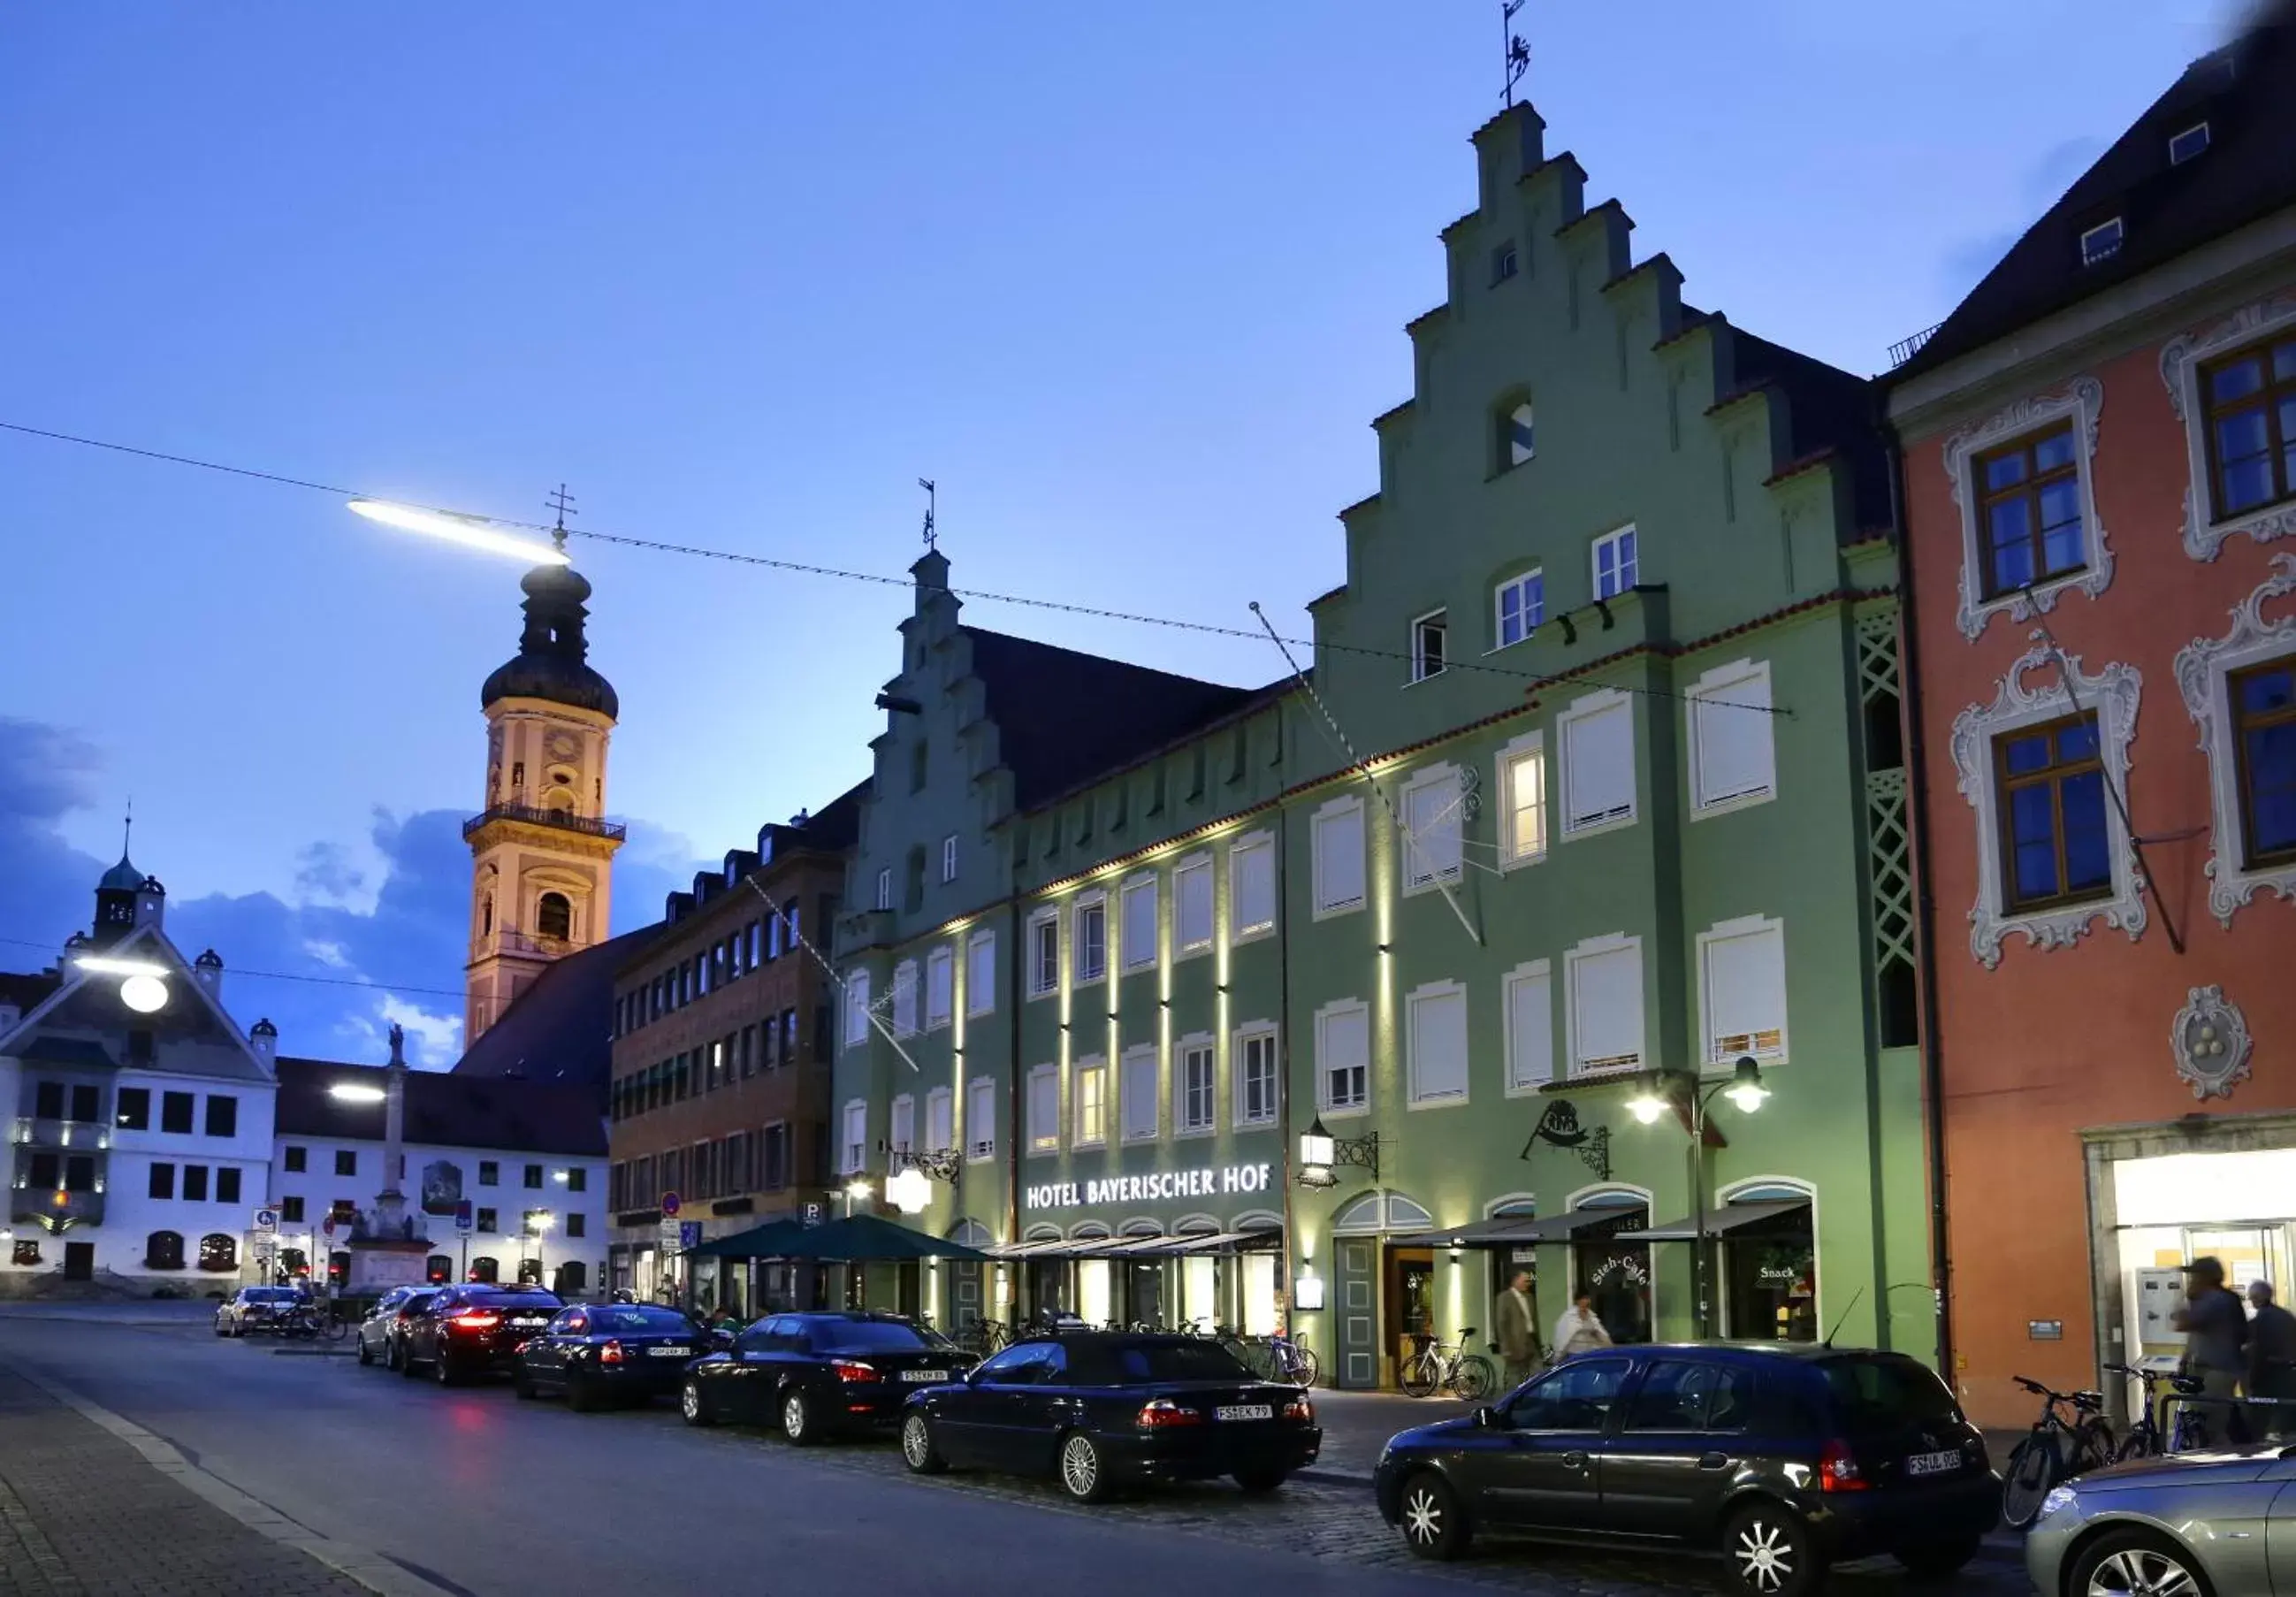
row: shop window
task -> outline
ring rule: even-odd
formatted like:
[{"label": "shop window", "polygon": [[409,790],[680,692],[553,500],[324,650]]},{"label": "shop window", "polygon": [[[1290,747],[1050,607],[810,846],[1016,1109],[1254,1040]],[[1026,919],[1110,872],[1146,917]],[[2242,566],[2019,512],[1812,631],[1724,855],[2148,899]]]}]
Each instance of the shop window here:
[{"label": "shop window", "polygon": [[541,1285],[544,1276],[544,1263],[539,1257],[526,1257],[518,1260],[516,1278],[520,1285]]},{"label": "shop window", "polygon": [[1557,720],[1562,754],[1562,826],[1566,836],[1631,822],[1636,816],[1633,707],[1627,696],[1612,689],[1580,696]]},{"label": "shop window", "polygon": [[1816,1321],[1816,1266],[1812,1212],[1806,1193],[1790,1187],[1746,1189],[1732,1194],[1731,1204],[1787,1204],[1793,1206],[1759,1220],[1730,1226],[1721,1249],[1728,1336],[1734,1338],[1815,1342],[1821,1333]]},{"label": "shop window", "polygon": [[1322,806],[1311,819],[1312,860],[1315,910],[1320,916],[1360,909],[1365,899],[1365,823],[1363,805],[1359,798],[1333,800]]},{"label": "shop window", "polygon": [[147,1238],[144,1267],[152,1270],[178,1270],[184,1267],[184,1257],[183,1236],[172,1231],[160,1231],[151,1233]]},{"label": "shop window", "polygon": [[238,1269],[237,1238],[221,1233],[210,1233],[202,1237],[199,1249],[199,1269],[208,1272],[234,1272]]},{"label": "shop window", "polygon": [[1637,1198],[1611,1206],[1597,1201],[1586,1206],[1600,1208],[1602,1219],[1583,1223],[1574,1234],[1572,1247],[1574,1288],[1593,1297],[1595,1311],[1615,1344],[1649,1342],[1652,1333],[1651,1259],[1648,1243],[1619,1239],[1618,1232],[1647,1228],[1648,1206]]},{"label": "shop window", "polygon": [[1214,890],[1211,861],[1208,856],[1195,855],[1181,861],[1173,871],[1173,888],[1175,909],[1174,941],[1176,956],[1210,948],[1215,934]]},{"label": "shop window", "polygon": [[925,1003],[925,1025],[930,1029],[948,1025],[953,1017],[954,950],[947,945],[931,950],[926,961]]},{"label": "shop window", "polygon": [[1121,890],[1121,959],[1124,968],[1129,971],[1154,965],[1158,955],[1158,924],[1157,878],[1151,874],[1125,883]]},{"label": "shop window", "polygon": [[499,1279],[497,1260],[490,1255],[480,1255],[471,1259],[468,1278],[472,1282],[496,1284]]},{"label": "shop window", "polygon": [[570,1261],[558,1266],[554,1273],[552,1289],[562,1298],[576,1297],[586,1290],[588,1273],[585,1263]]},{"label": "shop window", "polygon": [[427,1281],[433,1285],[443,1284],[449,1280],[453,1269],[453,1259],[445,1254],[433,1254],[425,1259],[425,1277]]}]

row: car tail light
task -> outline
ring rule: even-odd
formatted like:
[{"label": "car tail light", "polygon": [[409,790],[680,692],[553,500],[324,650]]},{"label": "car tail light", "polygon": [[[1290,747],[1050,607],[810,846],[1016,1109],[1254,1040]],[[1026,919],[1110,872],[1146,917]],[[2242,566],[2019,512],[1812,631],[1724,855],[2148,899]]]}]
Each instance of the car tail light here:
[{"label": "car tail light", "polygon": [[502,1323],[499,1313],[480,1311],[464,1311],[451,1317],[448,1323],[458,1329],[471,1331],[491,1329]]},{"label": "car tail light", "polygon": [[1136,1418],[1136,1424],[1138,1428],[1149,1429],[1203,1424],[1203,1417],[1199,1412],[1185,1407],[1168,1399],[1159,1398],[1152,1401],[1143,1406]]},{"label": "car tail light", "polygon": [[626,1355],[621,1344],[617,1340],[608,1340],[601,1348],[599,1358],[601,1364],[619,1363],[624,1362]]},{"label": "car tail light", "polygon": [[1286,1403],[1282,1411],[1282,1416],[1284,1420],[1304,1423],[1312,1423],[1315,1417],[1312,1403],[1303,1397],[1297,1397]]},{"label": "car tail light", "polygon": [[874,1382],[880,1379],[878,1371],[871,1365],[855,1362],[840,1360],[832,1362],[832,1369],[842,1383],[863,1383]]},{"label": "car tail light", "polygon": [[1860,1492],[1869,1489],[1871,1484],[1864,1478],[1847,1442],[1837,1439],[1827,1443],[1822,1454],[1819,1468],[1820,1490],[1824,1493]]}]

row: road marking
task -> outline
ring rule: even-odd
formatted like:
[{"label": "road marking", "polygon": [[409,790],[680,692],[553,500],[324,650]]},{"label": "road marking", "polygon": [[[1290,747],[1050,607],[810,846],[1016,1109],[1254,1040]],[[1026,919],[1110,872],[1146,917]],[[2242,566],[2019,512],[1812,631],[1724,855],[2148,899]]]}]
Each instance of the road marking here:
[{"label": "road marking", "polygon": [[164,1438],[13,1359],[7,1366],[36,1387],[126,1443],[155,1469],[248,1527],[275,1542],[298,1549],[381,1597],[467,1597],[459,1589],[421,1577],[384,1555],[313,1531],[197,1464]]}]

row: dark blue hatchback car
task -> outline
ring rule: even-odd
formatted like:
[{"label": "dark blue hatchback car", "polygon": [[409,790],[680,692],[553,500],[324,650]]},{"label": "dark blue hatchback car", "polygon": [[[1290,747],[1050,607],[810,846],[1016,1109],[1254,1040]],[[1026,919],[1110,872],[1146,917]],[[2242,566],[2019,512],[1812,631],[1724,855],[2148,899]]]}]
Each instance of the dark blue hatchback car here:
[{"label": "dark blue hatchback car", "polygon": [[1706,1343],[1625,1347],[1576,1356],[1472,1416],[1405,1432],[1390,1440],[1374,1476],[1379,1509],[1416,1553],[1439,1560],[1459,1556],[1476,1533],[1503,1533],[1592,1544],[1720,1551],[1734,1589],[1767,1597],[1797,1597],[1820,1589],[1831,1563],[1887,1552],[1920,1576],[1948,1576],[1968,1561],[1998,1519],[2000,1487],[1977,1431],[1932,1371],[1904,1354],[1808,1345]]}]

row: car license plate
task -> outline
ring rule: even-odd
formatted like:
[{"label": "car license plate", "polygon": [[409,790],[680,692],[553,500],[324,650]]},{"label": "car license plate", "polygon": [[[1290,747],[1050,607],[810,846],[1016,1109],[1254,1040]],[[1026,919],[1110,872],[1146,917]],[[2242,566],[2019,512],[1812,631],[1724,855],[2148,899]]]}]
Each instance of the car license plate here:
[{"label": "car license plate", "polygon": [[540,1327],[547,1323],[544,1318],[516,1318],[509,1322],[514,1329],[532,1329]]},{"label": "car license plate", "polygon": [[917,1383],[942,1383],[948,1381],[949,1372],[945,1370],[913,1370],[903,1371],[900,1378],[904,1382]]},{"label": "car license plate", "polygon": [[1218,1406],[1215,1411],[1215,1420],[1225,1421],[1265,1420],[1273,1418],[1275,1412],[1271,1404],[1236,1404]]},{"label": "car license plate", "polygon": [[1948,1473],[1958,1469],[1964,1461],[1959,1451],[1943,1451],[1909,1456],[1906,1461],[1906,1473],[1911,1477],[1920,1477]]},{"label": "car license plate", "polygon": [[691,1346],[666,1346],[654,1347],[649,1350],[651,1356],[687,1358],[693,1355]]}]

